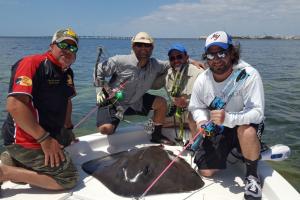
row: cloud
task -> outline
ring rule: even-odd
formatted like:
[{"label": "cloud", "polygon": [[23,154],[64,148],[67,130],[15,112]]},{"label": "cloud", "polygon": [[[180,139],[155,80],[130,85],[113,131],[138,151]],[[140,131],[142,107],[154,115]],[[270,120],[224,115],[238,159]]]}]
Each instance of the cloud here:
[{"label": "cloud", "polygon": [[295,28],[295,25],[300,17],[300,2],[297,0],[253,0],[249,1],[239,0],[201,0],[201,1],[194,3],[181,2],[162,6],[155,11],[139,18],[131,20],[125,28],[128,32],[137,32],[141,30],[147,31],[158,37],[197,37],[200,35],[206,35],[217,30],[224,30],[237,35],[256,35],[269,34],[273,35],[284,34],[299,34],[299,27]]}]

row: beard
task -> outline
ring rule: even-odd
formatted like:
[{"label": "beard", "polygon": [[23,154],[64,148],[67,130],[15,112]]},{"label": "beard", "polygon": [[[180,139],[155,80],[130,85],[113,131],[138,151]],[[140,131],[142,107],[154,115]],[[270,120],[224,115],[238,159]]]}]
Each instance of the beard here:
[{"label": "beard", "polygon": [[231,69],[231,66],[227,64],[227,65],[215,67],[216,66],[210,66],[210,70],[214,73],[220,75],[221,75],[225,73]]},{"label": "beard", "polygon": [[179,65],[175,65],[174,68],[176,71],[180,71],[180,70],[183,66],[183,64],[177,64]]}]

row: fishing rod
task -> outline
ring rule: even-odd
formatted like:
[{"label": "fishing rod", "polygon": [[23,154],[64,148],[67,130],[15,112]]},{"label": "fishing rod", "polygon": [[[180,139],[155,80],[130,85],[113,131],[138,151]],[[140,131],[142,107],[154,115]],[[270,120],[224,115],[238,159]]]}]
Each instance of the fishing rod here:
[{"label": "fishing rod", "polygon": [[[100,84],[100,80],[97,78],[97,74],[98,64],[100,63],[100,59],[103,53],[103,48],[102,46],[98,46],[97,49],[97,53],[96,60],[94,68],[94,86],[96,86],[96,87]],[[87,120],[97,109],[98,106],[96,106],[94,107],[74,126],[74,129],[78,128],[81,124]]]},{"label": "fishing rod", "polygon": [[[168,98],[171,103],[169,111],[167,115],[167,117],[171,117],[173,114],[174,129],[176,136],[175,140],[182,146],[183,142],[183,132],[184,126],[182,118],[179,115],[179,134],[178,134],[176,126],[177,126],[176,121],[177,113],[177,109],[175,105],[174,106],[173,101],[165,85],[164,88],[166,92]],[[175,112],[175,116],[174,114]]]},{"label": "fishing rod", "polygon": [[90,111],[90,112],[87,113],[74,127],[75,130],[77,128],[84,122],[97,110],[98,106],[93,107]]}]

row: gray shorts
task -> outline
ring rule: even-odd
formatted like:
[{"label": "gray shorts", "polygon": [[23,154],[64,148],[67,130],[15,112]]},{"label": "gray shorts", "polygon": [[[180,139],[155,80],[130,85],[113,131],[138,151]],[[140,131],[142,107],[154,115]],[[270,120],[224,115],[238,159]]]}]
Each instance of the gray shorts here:
[{"label": "gray shorts", "polygon": [[[115,115],[116,115],[117,111],[114,105],[109,105],[101,107],[98,108],[97,117],[97,127],[101,126],[104,124],[111,124],[115,126],[115,130],[116,129],[120,121]],[[143,106],[141,111],[136,111],[130,107],[125,111],[124,115],[138,115],[147,116],[147,115],[152,108],[154,101],[157,96],[146,93],[142,96],[143,102]]]},{"label": "gray shorts", "polygon": [[64,151],[65,161],[61,163],[59,167],[55,167],[45,166],[44,163],[45,158],[42,149],[31,149],[25,148],[20,145],[16,144],[6,146],[6,148],[12,158],[18,162],[21,166],[27,169],[43,174],[47,175],[51,177],[60,185],[65,189],[70,189],[74,187],[77,183],[79,178],[79,174],[75,166],[72,162],[70,157],[66,151]]}]

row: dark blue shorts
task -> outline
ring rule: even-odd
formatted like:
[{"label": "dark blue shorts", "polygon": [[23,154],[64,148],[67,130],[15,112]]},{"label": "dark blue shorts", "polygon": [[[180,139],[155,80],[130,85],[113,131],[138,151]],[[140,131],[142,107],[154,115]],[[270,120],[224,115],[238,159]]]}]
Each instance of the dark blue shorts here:
[{"label": "dark blue shorts", "polygon": [[[227,158],[232,149],[236,148],[240,150],[240,147],[237,135],[237,130],[238,126],[233,128],[224,127],[224,131],[220,134],[213,137],[208,137],[204,138],[198,150],[195,155],[194,162],[198,167],[200,169],[226,169],[226,164]],[[259,124],[249,124],[256,129],[259,140],[261,139],[261,136],[264,129],[264,124],[263,122]]]},{"label": "dark blue shorts", "polygon": [[[109,106],[98,107],[97,118],[97,127],[98,127],[104,124],[111,124],[115,126],[115,130],[116,129],[120,121],[120,119],[119,119],[115,116],[117,112],[116,107],[113,105],[107,105]],[[146,93],[142,96],[143,100],[143,104],[142,109],[141,111],[137,111],[133,109],[130,106],[124,113],[124,115],[140,115],[147,116],[150,110],[152,110],[152,106],[154,101],[157,96]]]}]

